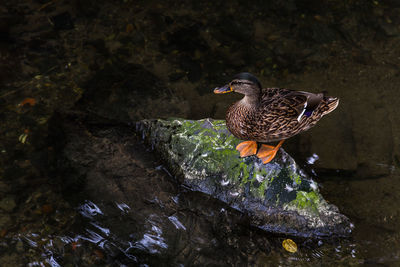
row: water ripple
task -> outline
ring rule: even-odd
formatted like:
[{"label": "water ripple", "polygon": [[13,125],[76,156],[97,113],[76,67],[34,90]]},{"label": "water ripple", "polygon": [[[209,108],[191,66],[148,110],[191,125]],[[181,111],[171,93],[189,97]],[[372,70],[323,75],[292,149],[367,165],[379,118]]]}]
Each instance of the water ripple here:
[{"label": "water ripple", "polygon": [[168,219],[174,224],[177,229],[181,229],[186,230],[186,227],[179,221],[177,217],[173,216],[169,216]]},{"label": "water ripple", "polygon": [[90,201],[85,201],[85,204],[81,205],[78,209],[78,210],[82,216],[89,218],[93,218],[95,216],[99,214],[103,215],[103,213],[97,205]]}]

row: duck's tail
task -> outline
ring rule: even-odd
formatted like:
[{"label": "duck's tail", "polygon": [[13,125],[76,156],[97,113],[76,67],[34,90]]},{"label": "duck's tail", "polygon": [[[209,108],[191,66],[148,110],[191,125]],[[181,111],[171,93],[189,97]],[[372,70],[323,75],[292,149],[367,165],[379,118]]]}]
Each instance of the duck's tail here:
[{"label": "duck's tail", "polygon": [[324,96],[323,101],[323,115],[329,114],[331,112],[336,109],[339,103],[339,98],[336,97]]}]

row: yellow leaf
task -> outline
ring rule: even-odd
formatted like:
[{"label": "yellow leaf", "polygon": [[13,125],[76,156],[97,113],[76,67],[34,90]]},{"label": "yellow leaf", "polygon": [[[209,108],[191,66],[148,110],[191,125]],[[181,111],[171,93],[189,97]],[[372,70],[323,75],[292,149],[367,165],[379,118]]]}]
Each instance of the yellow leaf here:
[{"label": "yellow leaf", "polygon": [[133,31],[134,30],[134,26],[131,24],[127,24],[126,27],[126,32],[129,33]]},{"label": "yellow leaf", "polygon": [[28,136],[28,134],[24,133],[20,135],[19,138],[18,138],[21,143],[25,144]]},{"label": "yellow leaf", "polygon": [[295,253],[297,250],[297,245],[293,240],[289,239],[285,239],[282,243],[282,245],[286,251],[293,253]]}]

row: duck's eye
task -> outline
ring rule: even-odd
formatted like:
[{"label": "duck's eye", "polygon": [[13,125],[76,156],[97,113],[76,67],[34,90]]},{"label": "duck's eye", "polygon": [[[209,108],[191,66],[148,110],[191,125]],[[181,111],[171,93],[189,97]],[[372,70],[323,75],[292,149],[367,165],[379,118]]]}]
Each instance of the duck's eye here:
[{"label": "duck's eye", "polygon": [[230,83],[230,86],[237,85],[241,84],[242,83],[238,81],[234,81]]}]

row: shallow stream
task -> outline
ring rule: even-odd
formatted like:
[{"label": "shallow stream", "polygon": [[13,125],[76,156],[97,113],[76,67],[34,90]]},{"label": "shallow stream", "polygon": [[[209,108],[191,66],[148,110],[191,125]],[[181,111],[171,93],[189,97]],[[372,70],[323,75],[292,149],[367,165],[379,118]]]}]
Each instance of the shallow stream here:
[{"label": "shallow stream", "polygon": [[[400,262],[400,115],[400,5],[395,1],[344,1],[324,0],[231,2],[167,1],[25,1],[21,0],[0,5],[0,195],[0,266],[319,266],[397,266]],[[235,73],[249,71],[258,76],[264,87],[282,87],[313,92],[325,91],[340,98],[340,106],[311,130],[288,140],[283,147],[320,184],[322,195],[352,221],[355,227],[351,239],[318,240],[293,238],[300,250],[292,254],[281,248],[285,236],[266,233],[252,227],[243,215],[218,201],[179,186],[158,157],[132,130],[135,121],[146,118],[182,117],[189,119],[214,118],[223,120],[227,107],[241,96],[235,95],[213,95],[213,87],[224,85]],[[104,147],[119,160],[131,160],[129,171],[135,179],[119,180],[104,173],[87,178],[60,166],[62,154],[83,136],[92,146],[82,146],[82,150]],[[84,120],[67,121],[72,128],[66,133],[58,127],[59,114],[72,113]],[[93,155],[100,159],[97,166],[119,166],[119,162],[108,161],[106,155]]]}]

